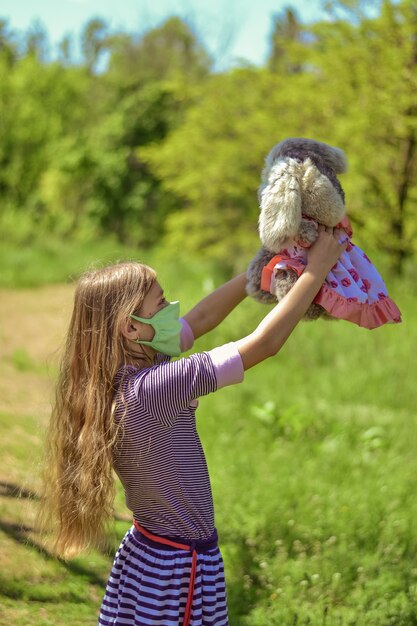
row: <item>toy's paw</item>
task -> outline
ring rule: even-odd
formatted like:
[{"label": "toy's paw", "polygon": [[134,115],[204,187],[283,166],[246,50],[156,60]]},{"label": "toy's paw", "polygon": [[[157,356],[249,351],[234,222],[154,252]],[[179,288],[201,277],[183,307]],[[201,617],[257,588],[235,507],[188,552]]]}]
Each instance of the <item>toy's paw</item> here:
[{"label": "toy's paw", "polygon": [[304,321],[314,321],[320,318],[326,319],[330,319],[326,312],[324,308],[317,304],[313,303],[312,303],[306,312],[306,313],[303,318]]},{"label": "toy's paw", "polygon": [[288,268],[284,269],[278,269],[274,270],[274,277],[272,283],[272,290],[275,294],[278,301],[280,301],[290,290],[297,280],[298,276],[296,272],[291,269]]},{"label": "toy's paw", "polygon": [[261,303],[268,304],[272,304],[277,302],[275,295],[260,288],[261,282],[262,270],[275,255],[276,254],[262,247],[257,253],[250,263],[246,272],[247,276],[246,292],[250,296]]},{"label": "toy's paw", "polygon": [[299,230],[295,240],[301,247],[308,248],[314,243],[317,238],[318,234],[318,225],[316,221],[308,220],[303,218],[301,221]]}]

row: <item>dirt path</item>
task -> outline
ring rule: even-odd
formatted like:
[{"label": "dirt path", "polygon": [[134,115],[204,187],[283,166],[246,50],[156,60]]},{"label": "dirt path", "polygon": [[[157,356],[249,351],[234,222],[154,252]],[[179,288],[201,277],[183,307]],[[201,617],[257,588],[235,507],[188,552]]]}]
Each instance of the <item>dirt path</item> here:
[{"label": "dirt path", "polygon": [[16,415],[29,415],[46,416],[49,411],[51,394],[60,352],[70,315],[74,288],[70,285],[53,285],[35,289],[15,290],[0,290],[0,412]]}]

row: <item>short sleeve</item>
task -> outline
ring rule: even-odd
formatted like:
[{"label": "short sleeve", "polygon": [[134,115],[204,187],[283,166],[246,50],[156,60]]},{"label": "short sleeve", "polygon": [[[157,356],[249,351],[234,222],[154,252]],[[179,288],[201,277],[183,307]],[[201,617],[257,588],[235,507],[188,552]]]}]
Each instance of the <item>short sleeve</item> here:
[{"label": "short sleeve", "polygon": [[215,391],[221,387],[239,382],[243,379],[243,367],[240,355],[234,344],[230,343],[210,351],[196,354],[173,361],[163,362],[148,369],[139,371],[134,381],[135,395],[147,413],[169,427],[177,416],[190,405],[191,401]]}]

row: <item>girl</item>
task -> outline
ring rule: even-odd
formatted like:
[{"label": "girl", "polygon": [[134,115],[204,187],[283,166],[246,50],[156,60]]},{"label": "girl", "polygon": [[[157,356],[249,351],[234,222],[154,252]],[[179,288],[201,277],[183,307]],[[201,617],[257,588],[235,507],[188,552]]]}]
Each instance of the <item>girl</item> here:
[{"label": "girl", "polygon": [[228,621],[222,558],[218,548],[208,470],[195,424],[197,398],[243,379],[244,371],[278,352],[318,292],[328,272],[346,246],[338,242],[340,231],[323,228],[309,252],[307,268],[287,296],[268,314],[253,332],[239,340],[189,357],[171,361],[169,357],[191,348],[193,340],[217,326],[245,297],[246,274],[236,277],[206,297],[179,321],[179,303],[168,303],[152,269],[138,263],[122,263],[85,274],[78,284],[48,437],[48,469],[45,479],[45,495],[41,515],[44,521],[55,520],[55,550],[62,556],[70,556],[102,540],[106,524],[111,519],[114,492],[113,468],[123,484],[127,505],[133,514],[133,525],[127,532],[116,555],[99,615],[99,625],[226,626]]}]

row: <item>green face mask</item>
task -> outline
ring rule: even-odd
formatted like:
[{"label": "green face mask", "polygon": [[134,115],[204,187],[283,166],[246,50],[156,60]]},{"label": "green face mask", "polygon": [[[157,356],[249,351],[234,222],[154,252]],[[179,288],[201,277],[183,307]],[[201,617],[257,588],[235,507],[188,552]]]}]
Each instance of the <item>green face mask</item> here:
[{"label": "green face mask", "polygon": [[170,356],[177,356],[181,354],[180,345],[180,337],[182,325],[179,319],[179,300],[169,304],[163,308],[150,318],[143,318],[131,314],[130,317],[141,322],[152,326],[155,331],[155,335],[151,341],[146,341],[138,339],[133,341],[139,344],[149,345],[156,350]]}]

